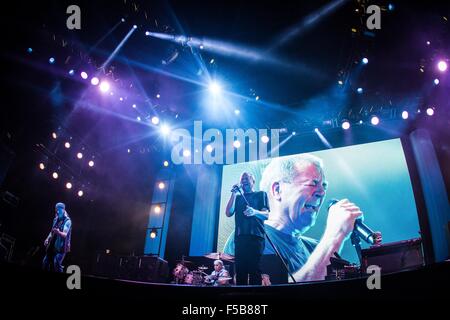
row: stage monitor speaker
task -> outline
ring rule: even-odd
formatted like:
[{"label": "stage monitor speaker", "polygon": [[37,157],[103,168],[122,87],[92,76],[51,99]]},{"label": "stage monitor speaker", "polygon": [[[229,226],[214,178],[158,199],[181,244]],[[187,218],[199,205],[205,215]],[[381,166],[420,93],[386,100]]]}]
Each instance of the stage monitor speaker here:
[{"label": "stage monitor speaker", "polygon": [[136,280],[141,281],[155,283],[165,283],[168,281],[169,273],[169,269],[167,261],[155,256],[141,256],[138,260],[137,272],[137,276]]},{"label": "stage monitor speaker", "polygon": [[424,260],[422,248],[422,242],[420,238],[386,244],[362,250],[362,258],[363,262],[362,267],[364,273],[369,265],[376,265],[381,267],[381,272],[384,273],[394,272],[416,268],[424,265]]}]

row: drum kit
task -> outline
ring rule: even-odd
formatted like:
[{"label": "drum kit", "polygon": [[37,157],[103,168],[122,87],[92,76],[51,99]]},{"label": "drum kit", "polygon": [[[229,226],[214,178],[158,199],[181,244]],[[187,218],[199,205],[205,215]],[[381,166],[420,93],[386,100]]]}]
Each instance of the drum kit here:
[{"label": "drum kit", "polygon": [[[173,271],[173,275],[175,280],[175,283],[180,284],[184,284],[198,286],[211,285],[215,282],[221,285],[229,284],[232,279],[231,277],[220,277],[215,280],[211,279],[205,271],[209,269],[209,268],[203,265],[199,266],[195,270],[189,271],[195,264],[191,261],[185,260],[183,255],[182,259],[177,261],[177,265]],[[213,260],[220,260],[230,262],[234,262],[234,256],[229,255],[224,253],[214,252],[203,256]]]}]

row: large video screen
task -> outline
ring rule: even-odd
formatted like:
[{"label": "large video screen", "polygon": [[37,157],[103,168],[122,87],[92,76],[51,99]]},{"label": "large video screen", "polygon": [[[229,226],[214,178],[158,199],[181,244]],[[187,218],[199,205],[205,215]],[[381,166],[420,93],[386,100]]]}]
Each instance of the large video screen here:
[{"label": "large video screen", "polygon": [[[225,216],[225,209],[230,196],[232,186],[239,182],[240,177],[243,172],[250,172],[255,178],[255,191],[263,191],[270,193],[271,184],[277,179],[277,174],[285,170],[289,170],[289,165],[283,164],[299,161],[312,155],[315,159],[319,158],[323,165],[323,174],[327,184],[326,193],[314,224],[305,230],[297,230],[287,229],[289,234],[284,236],[305,239],[302,245],[314,244],[321,239],[326,227],[328,212],[328,202],[332,199],[348,199],[359,207],[364,214],[364,223],[372,229],[382,233],[383,243],[387,243],[416,238],[420,237],[420,231],[417,212],[410,178],[405,157],[400,139],[395,139],[378,142],[332,149],[265,160],[223,166],[217,248],[217,251],[233,254],[233,243],[235,224],[235,216],[229,217]],[[349,262],[359,264],[357,253],[348,238],[342,246],[340,253],[341,257]],[[285,255],[289,255],[289,247],[282,248]],[[272,209],[268,216],[279,214]],[[271,252],[266,242],[266,254]],[[282,171],[273,165],[284,166]],[[368,244],[362,243],[362,248],[368,248]],[[269,203],[276,200],[269,198]],[[294,221],[284,221],[289,224]],[[271,161],[277,161],[270,165]]]}]

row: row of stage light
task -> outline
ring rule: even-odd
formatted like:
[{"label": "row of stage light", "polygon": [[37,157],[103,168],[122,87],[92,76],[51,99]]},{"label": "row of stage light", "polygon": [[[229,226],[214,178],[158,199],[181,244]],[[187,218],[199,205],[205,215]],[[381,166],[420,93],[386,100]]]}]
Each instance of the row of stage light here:
[{"label": "row of stage light", "polygon": [[[75,184],[71,178],[65,184],[66,190],[77,190],[76,194],[79,197],[83,197],[85,194],[85,190],[83,190],[85,186],[82,184],[77,188],[75,188]],[[50,170],[51,176],[54,180],[58,180],[60,177],[59,167],[57,170]],[[40,162],[38,166],[40,170],[45,171],[43,170],[49,169],[45,162]],[[87,163],[87,167],[93,168],[95,164],[93,155]],[[81,161],[85,158],[85,155],[80,151],[76,153],[76,158]],[[71,149],[72,147],[71,143],[68,140],[64,142],[64,149]],[[57,133],[53,132],[51,137],[55,140],[59,138]]]}]

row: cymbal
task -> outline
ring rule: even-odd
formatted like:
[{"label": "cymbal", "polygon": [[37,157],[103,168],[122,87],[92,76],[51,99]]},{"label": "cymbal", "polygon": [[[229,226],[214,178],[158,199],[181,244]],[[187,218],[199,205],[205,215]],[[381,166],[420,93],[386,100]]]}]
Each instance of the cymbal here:
[{"label": "cymbal", "polygon": [[219,260],[230,261],[234,261],[234,256],[229,255],[229,254],[217,252],[217,253],[215,252],[211,253],[210,253],[203,256],[210,259]]},{"label": "cymbal", "polygon": [[180,264],[186,265],[184,264],[189,264],[193,265],[194,263],[192,261],[184,260],[177,260],[176,262]]}]

